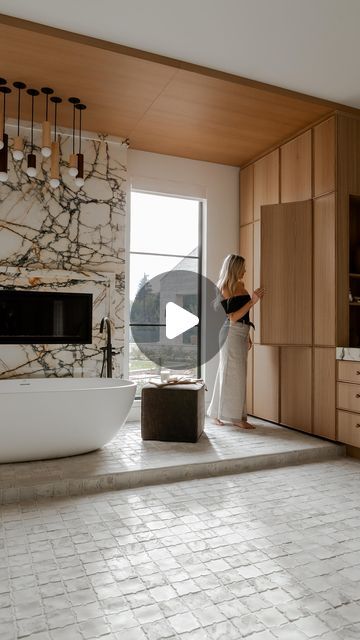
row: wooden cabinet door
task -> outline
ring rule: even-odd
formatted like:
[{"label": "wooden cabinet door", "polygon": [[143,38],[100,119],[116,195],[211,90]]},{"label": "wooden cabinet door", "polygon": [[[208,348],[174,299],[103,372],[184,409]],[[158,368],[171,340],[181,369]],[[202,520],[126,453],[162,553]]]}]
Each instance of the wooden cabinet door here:
[{"label": "wooden cabinet door", "polygon": [[335,116],[314,127],[313,131],[314,149],[314,197],[331,192],[335,190]]},{"label": "wooden cabinet door", "polygon": [[335,396],[336,364],[336,350],[333,348],[320,348],[314,348],[314,400],[313,433],[330,439],[335,440],[336,436],[335,431],[335,424],[336,400]]},{"label": "wooden cabinet door", "polygon": [[253,286],[253,240],[254,224],[248,224],[240,227],[240,240],[239,245],[240,255],[244,257],[246,262],[245,265],[246,271],[244,280],[246,288],[249,292],[251,296],[252,292]]},{"label": "wooden cabinet door", "polygon": [[312,432],[312,349],[309,347],[281,347],[280,364],[280,393],[281,403],[280,420],[282,424],[296,428],[303,431]]},{"label": "wooden cabinet door", "polygon": [[254,220],[259,220],[261,216],[261,206],[265,204],[274,204],[279,203],[279,156],[280,158],[279,149],[277,149],[254,163]]},{"label": "wooden cabinet door", "polygon": [[311,129],[287,143],[281,147],[281,202],[290,202],[306,200],[312,198],[312,163],[311,159],[312,155],[311,146]]},{"label": "wooden cabinet door", "polygon": [[261,343],[277,345],[312,345],[312,201],[272,205],[262,206],[261,229],[261,258],[260,262],[261,284],[266,290],[265,297],[256,305],[261,305]]},{"label": "wooden cabinet door", "polygon": [[[253,265],[253,289],[260,288],[260,262],[261,248],[260,244],[261,240],[260,225],[260,221],[256,221],[254,224],[254,242]],[[254,338],[254,343],[261,343],[261,319],[260,315],[261,311],[261,303],[257,303],[252,309],[253,313],[253,321],[255,325]]]},{"label": "wooden cabinet door", "polygon": [[336,277],[335,232],[336,221],[335,200],[335,194],[331,194],[314,199],[314,341],[315,345],[336,346],[336,290],[335,281]]},{"label": "wooden cabinet door", "polygon": [[252,164],[240,171],[240,225],[244,225],[249,223],[253,221],[253,166]]},{"label": "wooden cabinet door", "polygon": [[279,347],[265,346],[255,344],[253,348],[254,350],[253,375],[253,414],[258,417],[272,421],[279,422]]}]

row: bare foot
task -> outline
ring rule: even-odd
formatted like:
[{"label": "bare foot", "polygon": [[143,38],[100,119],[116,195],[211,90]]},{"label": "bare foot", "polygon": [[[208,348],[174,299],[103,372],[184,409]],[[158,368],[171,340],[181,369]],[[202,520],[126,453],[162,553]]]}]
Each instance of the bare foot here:
[{"label": "bare foot", "polygon": [[216,418],[215,417],[214,422],[215,424],[221,426],[225,425],[223,424],[225,423],[220,420]]},{"label": "bare foot", "polygon": [[251,429],[255,429],[256,427],[248,422],[246,421],[233,421],[232,424],[237,427],[250,430]]}]

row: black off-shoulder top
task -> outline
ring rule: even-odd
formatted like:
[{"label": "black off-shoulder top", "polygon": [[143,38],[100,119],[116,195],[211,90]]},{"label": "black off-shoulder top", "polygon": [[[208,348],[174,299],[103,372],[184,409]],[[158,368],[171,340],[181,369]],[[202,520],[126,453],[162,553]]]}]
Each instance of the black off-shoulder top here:
[{"label": "black off-shoulder top", "polygon": [[[226,314],[232,313],[238,310],[248,302],[251,300],[251,296],[248,293],[243,295],[239,295],[228,298],[221,301],[221,304],[225,310]],[[237,322],[248,324],[255,328],[254,324],[250,321],[249,312],[248,312],[241,318]]]}]

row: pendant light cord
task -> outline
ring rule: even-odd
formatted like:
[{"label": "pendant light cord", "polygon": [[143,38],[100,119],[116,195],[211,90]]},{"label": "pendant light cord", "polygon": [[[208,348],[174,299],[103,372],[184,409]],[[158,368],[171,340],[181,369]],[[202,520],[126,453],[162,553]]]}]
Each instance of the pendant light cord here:
[{"label": "pendant light cord", "polygon": [[17,131],[17,135],[19,138],[20,130],[20,103],[21,97],[20,99],[21,91],[19,87],[18,90],[18,114]]},{"label": "pendant light cord", "polygon": [[75,104],[73,104],[73,137],[72,135],[73,140],[72,141],[73,143],[72,148],[73,146],[73,154],[75,154],[75,112]]},{"label": "pendant light cord", "polygon": [[56,143],[57,133],[57,104],[55,101],[55,108],[54,125],[54,140]]},{"label": "pendant light cord", "polygon": [[79,154],[81,154],[81,148],[82,130],[82,111],[83,110],[79,109],[80,113],[79,122]]},{"label": "pendant light cord", "polygon": [[33,129],[34,111],[34,96],[32,95],[32,105],[31,122],[31,152],[33,152]]},{"label": "pendant light cord", "polygon": [[6,101],[6,94],[4,91],[3,96],[3,136],[5,133],[5,119]]}]

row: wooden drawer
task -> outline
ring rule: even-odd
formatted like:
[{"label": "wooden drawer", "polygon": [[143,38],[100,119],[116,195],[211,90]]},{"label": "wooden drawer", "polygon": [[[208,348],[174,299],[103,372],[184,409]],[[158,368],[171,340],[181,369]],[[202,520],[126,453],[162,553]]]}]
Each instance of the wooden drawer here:
[{"label": "wooden drawer", "polygon": [[359,414],[346,412],[342,411],[338,411],[338,441],[357,447],[360,447],[360,418]]},{"label": "wooden drawer", "polygon": [[360,362],[344,361],[338,361],[338,380],[340,381],[357,383],[360,384]]},{"label": "wooden drawer", "polygon": [[360,385],[347,383],[337,382],[337,408],[360,413]]}]

